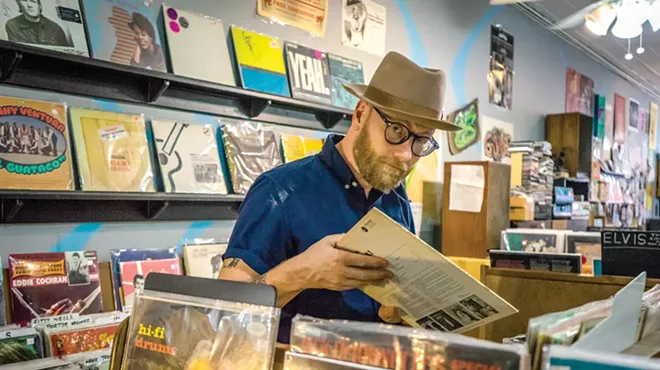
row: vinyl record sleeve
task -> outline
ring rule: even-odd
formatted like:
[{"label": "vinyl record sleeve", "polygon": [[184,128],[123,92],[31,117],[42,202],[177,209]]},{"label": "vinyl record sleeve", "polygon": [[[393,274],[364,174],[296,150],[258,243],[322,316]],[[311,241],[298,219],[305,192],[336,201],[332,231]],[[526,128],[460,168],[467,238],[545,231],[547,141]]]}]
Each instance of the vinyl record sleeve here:
[{"label": "vinyl record sleeve", "polygon": [[534,229],[509,229],[502,232],[501,249],[513,251],[536,252],[565,253],[565,231]]},{"label": "vinyl record sleeve", "polygon": [[213,279],[217,279],[222,267],[222,256],[225,252],[227,248],[227,244],[222,243],[220,244],[210,244],[188,245],[184,245],[184,259],[186,275]]},{"label": "vinyl record sleeve", "polygon": [[3,365],[15,363],[21,363],[27,361],[39,359],[43,357],[43,352],[39,335],[36,332],[31,334],[22,336],[12,337],[0,340],[0,353],[3,353],[0,357],[0,365]]},{"label": "vinyl record sleeve", "polygon": [[[136,296],[140,294],[144,286],[144,280],[149,273],[154,272],[164,273],[177,275],[181,275],[181,271],[180,262],[178,258],[172,259],[153,260],[124,262],[120,262],[122,298],[124,312],[130,310]],[[139,276],[142,276],[142,281],[140,281]]]},{"label": "vinyl record sleeve", "polygon": [[28,100],[8,97],[0,97],[0,188],[9,189],[54,190],[74,190],[74,185],[69,136],[66,112],[66,106],[48,102]]},{"label": "vinyl record sleeve", "polygon": [[197,369],[241,369],[264,370],[271,369],[275,345],[280,309],[274,308],[148,291],[138,296],[127,335],[127,345],[123,362],[124,370],[149,370],[153,369],[172,370]]},{"label": "vinyl record sleeve", "polygon": [[318,370],[343,370],[350,369],[373,370],[378,370],[383,368],[359,364],[343,361],[339,361],[334,359],[314,356],[287,351],[285,355],[284,365],[283,370],[307,370],[311,369]]},{"label": "vinyl record sleeve", "polygon": [[[0,12],[0,39],[29,45],[42,48],[76,55],[89,56],[84,20],[79,0],[52,0],[28,1],[0,0],[3,12]],[[43,32],[35,33],[32,28],[35,18]]]},{"label": "vinyl record sleeve", "polygon": [[304,137],[297,135],[290,135],[282,134],[280,139],[283,153],[284,162],[287,163],[309,156],[322,152],[323,143],[322,139]]},{"label": "vinyl record sleeve", "polygon": [[332,98],[330,89],[331,85],[327,53],[290,42],[284,43],[289,83],[293,97],[297,99],[332,105]]},{"label": "vinyl record sleeve", "polygon": [[250,187],[259,175],[272,169],[281,164],[281,160],[279,152],[275,133],[270,126],[265,126],[260,123],[252,122],[244,122],[237,124],[230,124],[222,126],[223,140],[234,193],[239,194],[246,194]]},{"label": "vinyl record sleeve", "polygon": [[154,179],[144,117],[137,115],[131,115],[78,108],[71,108],[70,114],[82,190],[93,191],[155,192]]},{"label": "vinyl record sleeve", "polygon": [[51,333],[46,333],[49,353],[50,357],[58,357],[103,349],[111,347],[116,331],[119,326],[119,322],[114,324],[92,327],[77,328],[70,330]]},{"label": "vinyl record sleeve", "polygon": [[6,370],[26,370],[24,369],[36,370],[110,370],[110,349],[101,350],[76,354],[59,358],[47,358],[35,360],[10,365],[6,365],[1,369]]},{"label": "vinyl record sleeve", "polygon": [[237,66],[240,74],[243,87],[247,89],[289,97],[290,93],[282,49],[280,41],[278,38],[265,35],[250,31],[235,26],[231,26],[231,30]]},{"label": "vinyl record sleeve", "polygon": [[227,194],[227,187],[221,166],[216,135],[214,127],[210,125],[189,124],[180,122],[157,120],[151,120],[162,177],[166,192],[177,193],[204,193]]},{"label": "vinyl record sleeve", "polygon": [[102,312],[103,308],[96,251],[80,251],[78,252],[15,254],[9,254],[9,265],[10,287],[12,291],[12,309],[13,321],[20,324],[29,322],[34,318],[72,313],[89,314]]},{"label": "vinyl record sleeve", "polygon": [[291,351],[322,357],[397,370],[410,369],[487,369],[518,370],[523,369],[526,362],[525,351],[514,346],[508,346],[452,334],[382,324],[355,322],[339,320],[324,320],[298,315],[292,320],[291,343]]},{"label": "vinyl record sleeve", "polygon": [[178,75],[209,81],[221,84],[235,86],[237,81],[234,77],[222,20],[187,11],[179,8],[170,7],[164,4],[162,8],[167,40],[169,55],[173,72]]},{"label": "vinyl record sleeve", "polygon": [[115,309],[119,311],[123,310],[122,301],[123,297],[121,289],[122,281],[121,276],[120,263],[122,262],[151,260],[171,259],[179,257],[176,248],[162,248],[160,249],[114,249],[110,251],[110,258],[111,262],[113,286],[115,302]]},{"label": "vinyl record sleeve", "polygon": [[343,86],[345,84],[364,84],[364,75],[363,66],[361,62],[353,60],[332,54],[328,54],[329,65],[330,69],[332,101],[333,105],[349,109],[355,109],[358,99],[349,93]]},{"label": "vinyl record sleeve", "polygon": [[[88,29],[91,48],[91,53],[94,58],[121,64],[167,72],[162,45],[159,34],[155,11],[151,6],[152,2],[142,1],[118,1],[96,0],[83,0],[86,21]],[[137,38],[136,31],[141,31]],[[139,60],[135,59],[139,56]]]}]

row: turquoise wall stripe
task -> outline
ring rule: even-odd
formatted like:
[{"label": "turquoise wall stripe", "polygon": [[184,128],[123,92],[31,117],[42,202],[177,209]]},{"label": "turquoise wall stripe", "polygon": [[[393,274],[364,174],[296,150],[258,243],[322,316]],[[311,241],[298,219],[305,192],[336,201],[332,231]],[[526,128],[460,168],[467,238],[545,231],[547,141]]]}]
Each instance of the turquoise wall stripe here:
[{"label": "turquoise wall stripe", "polygon": [[[451,86],[455,94],[456,104],[461,107],[469,102],[466,91],[466,80],[467,68],[469,56],[480,34],[490,23],[492,19],[500,12],[502,7],[498,6],[492,7],[479,19],[474,27],[469,33],[460,48],[451,66],[450,75]],[[483,61],[487,66],[488,60]]]},{"label": "turquoise wall stripe", "polygon": [[196,221],[191,223],[187,230],[185,231],[183,235],[177,243],[176,246],[179,253],[183,253],[182,248],[184,244],[194,242],[194,240],[202,237],[206,233],[208,229],[212,227],[214,222],[212,221]]},{"label": "turquoise wall stripe", "polygon": [[396,3],[403,19],[409,42],[410,54],[411,59],[417,64],[424,67],[428,67],[429,63],[428,56],[425,49],[419,32],[411,12],[408,7],[406,0],[397,0]]},{"label": "turquoise wall stripe", "polygon": [[124,113],[124,109],[121,104],[118,103],[114,101],[102,99],[94,98],[96,99],[92,99],[99,110],[122,113],[123,111]]},{"label": "turquoise wall stripe", "polygon": [[103,223],[83,223],[74,228],[74,229],[63,237],[54,245],[49,248],[49,252],[63,252],[84,250],[88,243],[99,230],[103,227]]}]

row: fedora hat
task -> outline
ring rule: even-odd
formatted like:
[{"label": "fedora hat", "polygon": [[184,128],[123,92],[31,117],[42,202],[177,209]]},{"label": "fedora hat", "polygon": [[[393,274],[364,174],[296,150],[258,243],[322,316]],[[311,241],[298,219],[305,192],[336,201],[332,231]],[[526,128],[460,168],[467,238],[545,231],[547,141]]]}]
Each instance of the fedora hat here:
[{"label": "fedora hat", "polygon": [[440,70],[422,68],[404,56],[396,52],[389,52],[384,58],[370,81],[369,85],[357,84],[345,84],[344,88],[351,94],[364,101],[394,116],[404,118],[414,123],[435,129],[447,131],[458,131],[463,129],[445,119],[443,111],[444,106],[446,78],[444,72]]}]

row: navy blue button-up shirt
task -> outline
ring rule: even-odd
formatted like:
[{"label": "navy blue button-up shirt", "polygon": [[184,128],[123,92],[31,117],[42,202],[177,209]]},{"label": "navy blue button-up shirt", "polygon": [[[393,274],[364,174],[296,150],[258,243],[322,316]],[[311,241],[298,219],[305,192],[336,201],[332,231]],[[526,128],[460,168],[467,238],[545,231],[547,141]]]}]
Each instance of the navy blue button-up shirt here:
[{"label": "navy blue button-up shirt", "polygon": [[[325,236],[347,232],[374,206],[414,233],[412,212],[404,187],[401,186],[386,195],[376,190],[371,190],[368,198],[335,146],[343,137],[336,135],[329,135],[320,154],[286,164],[261,175],[251,187],[241,207],[224,258],[239,258],[259,274],[263,274],[288,259],[302,253]],[[278,341],[282,343],[289,343],[291,320],[294,315],[299,314],[328,319],[343,319],[361,321],[380,321],[378,314],[379,304],[358,289],[340,292],[321,289],[310,289],[302,292],[282,309]]]}]

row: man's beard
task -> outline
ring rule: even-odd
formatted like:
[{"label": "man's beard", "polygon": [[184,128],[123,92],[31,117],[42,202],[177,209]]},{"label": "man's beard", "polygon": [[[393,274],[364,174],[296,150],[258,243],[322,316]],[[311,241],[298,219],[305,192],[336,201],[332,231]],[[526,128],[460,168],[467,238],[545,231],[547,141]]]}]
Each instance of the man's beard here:
[{"label": "man's beard", "polygon": [[387,194],[387,193],[401,185],[404,180],[410,172],[408,166],[400,161],[390,156],[380,155],[376,154],[373,148],[370,136],[367,132],[368,128],[365,126],[358,136],[353,153],[356,161],[358,171],[367,183],[375,189]]}]

